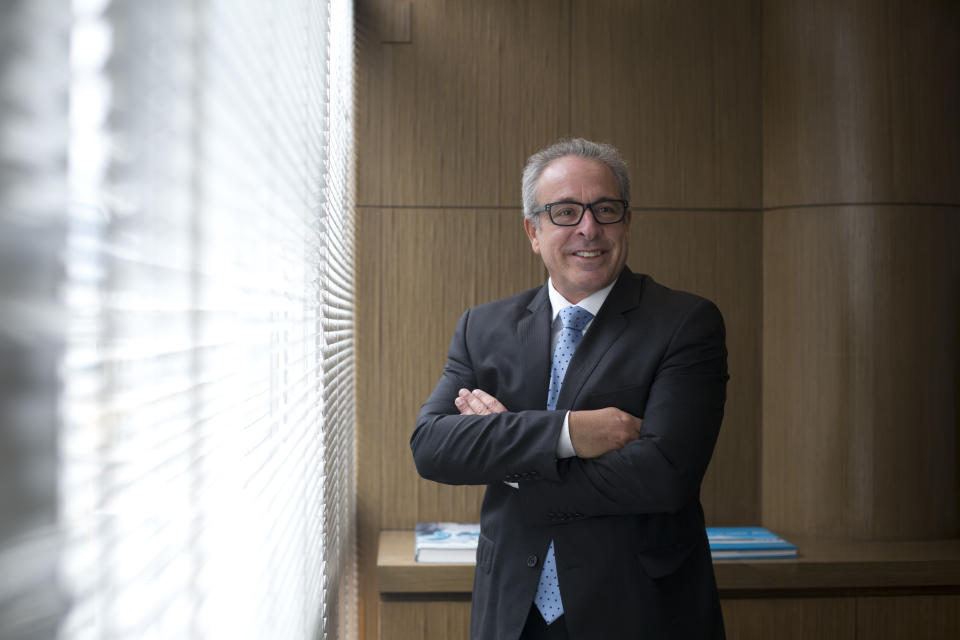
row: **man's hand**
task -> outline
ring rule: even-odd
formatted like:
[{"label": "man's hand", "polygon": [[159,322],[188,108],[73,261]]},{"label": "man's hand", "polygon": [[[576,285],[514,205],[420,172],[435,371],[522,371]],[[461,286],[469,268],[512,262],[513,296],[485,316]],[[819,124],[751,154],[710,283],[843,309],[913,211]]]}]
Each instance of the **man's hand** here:
[{"label": "man's hand", "polygon": [[478,388],[471,392],[464,388],[459,390],[458,397],[454,400],[455,404],[462,415],[486,415],[500,413],[508,410],[494,397]]},{"label": "man's hand", "polygon": [[581,458],[594,458],[611,451],[617,450],[639,437],[643,420],[616,408],[610,407],[604,409],[570,412],[568,421],[570,438],[576,455]]}]

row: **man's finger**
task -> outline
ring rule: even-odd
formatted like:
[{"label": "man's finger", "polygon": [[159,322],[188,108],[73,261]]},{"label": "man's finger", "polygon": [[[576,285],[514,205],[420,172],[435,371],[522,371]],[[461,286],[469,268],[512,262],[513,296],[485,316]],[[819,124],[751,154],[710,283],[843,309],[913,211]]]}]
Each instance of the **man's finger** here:
[{"label": "man's finger", "polygon": [[455,400],[455,405],[462,415],[472,415],[474,412],[463,398],[457,397]]},{"label": "man's finger", "polygon": [[506,411],[506,407],[494,397],[481,389],[475,389],[473,392],[473,396],[479,399],[489,413],[498,413]]},{"label": "man's finger", "polygon": [[467,389],[460,389],[458,396],[454,401],[455,405],[462,415],[473,415],[476,413],[468,400],[470,393]]},{"label": "man's finger", "polygon": [[459,399],[463,400],[466,406],[469,406],[469,415],[486,415],[490,413],[490,411],[481,399],[466,389],[462,389],[459,394]]}]

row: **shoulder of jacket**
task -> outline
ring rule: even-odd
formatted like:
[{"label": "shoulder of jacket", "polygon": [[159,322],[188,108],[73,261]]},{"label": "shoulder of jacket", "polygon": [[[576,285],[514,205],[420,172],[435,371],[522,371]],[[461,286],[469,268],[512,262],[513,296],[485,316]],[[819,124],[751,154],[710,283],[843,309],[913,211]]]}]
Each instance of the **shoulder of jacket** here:
[{"label": "shoulder of jacket", "polygon": [[681,314],[685,314],[698,307],[716,307],[714,302],[700,295],[666,286],[654,280],[651,276],[644,274],[636,274],[637,278],[641,280],[643,302],[656,304],[659,308],[669,309]]}]

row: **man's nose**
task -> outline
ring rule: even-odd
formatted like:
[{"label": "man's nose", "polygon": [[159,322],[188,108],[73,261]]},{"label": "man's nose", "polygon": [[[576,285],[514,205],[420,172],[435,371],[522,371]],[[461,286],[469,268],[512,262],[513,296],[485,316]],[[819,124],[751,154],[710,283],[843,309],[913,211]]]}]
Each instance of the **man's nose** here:
[{"label": "man's nose", "polygon": [[599,232],[599,226],[594,215],[592,207],[588,206],[584,208],[583,216],[578,224],[576,231],[591,238]]}]

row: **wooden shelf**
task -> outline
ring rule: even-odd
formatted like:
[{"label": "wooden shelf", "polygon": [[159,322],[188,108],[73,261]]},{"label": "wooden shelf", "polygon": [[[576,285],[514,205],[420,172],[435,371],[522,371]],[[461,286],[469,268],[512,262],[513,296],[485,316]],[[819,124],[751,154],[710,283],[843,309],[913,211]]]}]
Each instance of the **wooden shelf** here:
[{"label": "wooden shelf", "polygon": [[[888,590],[897,591],[955,591],[960,588],[960,539],[923,541],[867,542],[787,536],[799,549],[799,558],[786,560],[717,560],[714,565],[721,596],[729,597],[771,595],[801,592],[832,594],[843,592],[854,594]],[[389,531],[380,532],[377,567],[378,588],[381,594],[464,594],[472,591],[474,564],[419,564],[413,558],[414,536],[412,531]]]}]

